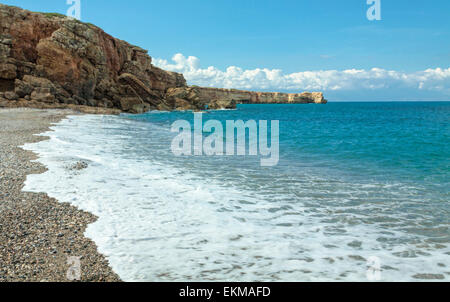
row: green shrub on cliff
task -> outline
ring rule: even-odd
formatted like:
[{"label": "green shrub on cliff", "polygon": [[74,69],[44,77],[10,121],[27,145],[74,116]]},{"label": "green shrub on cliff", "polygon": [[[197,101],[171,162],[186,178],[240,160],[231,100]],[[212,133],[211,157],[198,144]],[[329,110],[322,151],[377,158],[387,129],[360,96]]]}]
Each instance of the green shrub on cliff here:
[{"label": "green shrub on cliff", "polygon": [[63,18],[67,16],[64,15],[59,13],[41,13],[44,15],[49,18],[59,17],[63,17]]},{"label": "green shrub on cliff", "polygon": [[[40,13],[42,14],[48,18],[54,18],[58,17],[63,18],[67,18],[67,16],[59,13]],[[75,19],[74,20],[80,23],[85,24],[91,27],[92,28],[97,28],[97,26],[91,23],[82,22],[82,21]]]}]

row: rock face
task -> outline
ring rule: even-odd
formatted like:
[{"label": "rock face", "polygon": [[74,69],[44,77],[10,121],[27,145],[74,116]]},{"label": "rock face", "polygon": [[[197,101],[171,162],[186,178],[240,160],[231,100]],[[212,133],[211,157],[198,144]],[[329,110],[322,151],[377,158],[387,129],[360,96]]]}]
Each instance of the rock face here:
[{"label": "rock face", "polygon": [[[26,106],[42,108],[76,108],[93,112],[123,112],[139,113],[154,109],[159,110],[193,110],[234,108],[236,103],[325,103],[322,93],[285,94],[277,93],[262,93],[223,89],[188,87],[182,74],[165,71],[152,65],[152,59],[145,50],[110,36],[98,27],[56,14],[42,14],[0,4],[0,106]],[[102,109],[90,110],[85,107],[94,107]]]},{"label": "rock face", "polygon": [[288,93],[268,92],[256,92],[231,89],[208,88],[200,87],[197,88],[200,98],[206,100],[213,100],[234,101],[238,103],[260,104],[273,103],[289,103],[306,104],[310,103],[321,104],[326,104],[327,102],[324,98],[323,93],[319,92]]},{"label": "rock face", "polygon": [[263,92],[256,92],[231,89],[210,88],[193,86],[191,87],[181,87],[168,89],[166,96],[168,105],[178,110],[230,109],[234,109],[238,103],[253,104],[269,104],[274,103],[283,104],[287,103],[298,104],[307,104],[311,103],[318,104],[327,104],[322,92],[305,92],[296,94]]},{"label": "rock face", "polygon": [[184,87],[187,83],[181,74],[165,71],[153,66],[151,57],[147,55],[147,51],[110,36],[99,28],[63,16],[34,13],[14,7],[0,5],[0,91],[5,92],[13,90],[16,96],[9,95],[9,99],[29,99],[36,102],[51,104],[68,104],[119,109],[130,112],[141,112],[151,109],[155,109],[164,101],[166,90],[171,87]]}]

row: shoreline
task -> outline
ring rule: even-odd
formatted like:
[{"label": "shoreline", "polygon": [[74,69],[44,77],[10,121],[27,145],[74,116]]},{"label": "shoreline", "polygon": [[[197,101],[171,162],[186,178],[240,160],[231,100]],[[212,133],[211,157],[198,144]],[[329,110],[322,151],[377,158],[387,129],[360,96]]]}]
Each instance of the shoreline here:
[{"label": "shoreline", "polygon": [[60,121],[70,114],[80,114],[71,110],[61,110],[57,109],[45,110],[23,109],[0,109],[0,282],[17,281],[46,282],[68,282],[67,273],[70,267],[68,263],[68,257],[80,257],[81,267],[81,276],[79,281],[86,282],[116,282],[121,281],[117,274],[113,272],[107,259],[98,252],[96,244],[91,240],[83,236],[88,225],[96,221],[97,217],[90,213],[78,209],[66,203],[62,203],[50,197],[45,193],[22,192],[27,175],[43,173],[47,170],[45,166],[35,161],[38,157],[32,152],[20,148],[27,143],[35,143],[49,138],[35,135],[49,130],[51,125]]}]

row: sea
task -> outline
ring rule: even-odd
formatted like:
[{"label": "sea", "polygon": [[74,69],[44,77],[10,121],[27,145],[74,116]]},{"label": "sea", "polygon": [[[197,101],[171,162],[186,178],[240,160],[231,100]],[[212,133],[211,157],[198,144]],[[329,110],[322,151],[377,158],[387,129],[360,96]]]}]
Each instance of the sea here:
[{"label": "sea", "polygon": [[[39,155],[38,161],[49,168],[44,174],[27,176],[24,191],[45,192],[50,196],[96,215],[99,219],[89,226],[84,235],[96,242],[100,252],[106,256],[115,272],[125,281],[423,281],[450,281],[450,102],[331,102],[325,105],[295,104],[239,105],[236,110],[207,111],[202,114],[203,121],[218,120],[225,126],[227,121],[269,121],[279,121],[279,130],[274,137],[279,146],[279,159],[277,165],[261,166],[261,155],[174,155],[171,145],[178,133],[171,131],[174,122],[184,120],[193,125],[193,112],[150,112],[138,115],[123,114],[119,116],[85,115],[72,115],[51,127],[51,131],[39,135],[48,136],[49,140],[23,146]],[[79,161],[86,164],[84,169],[73,169]]]}]

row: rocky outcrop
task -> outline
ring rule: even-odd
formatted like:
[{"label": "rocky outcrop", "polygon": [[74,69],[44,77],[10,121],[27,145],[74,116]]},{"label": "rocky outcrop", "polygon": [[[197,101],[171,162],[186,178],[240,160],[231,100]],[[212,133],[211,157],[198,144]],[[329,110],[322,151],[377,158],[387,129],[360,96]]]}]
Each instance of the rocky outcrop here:
[{"label": "rocky outcrop", "polygon": [[[165,71],[152,65],[152,60],[147,51],[110,36],[99,28],[64,16],[35,13],[10,6],[0,5],[0,92],[8,93],[8,101],[17,100],[49,104],[67,104],[96,107],[113,108],[136,113],[158,108],[164,101],[166,89],[176,87],[186,87],[186,81],[181,74]],[[12,90],[15,94],[11,95]]]},{"label": "rocky outcrop", "polygon": [[222,89],[214,88],[198,87],[197,90],[201,99],[210,100],[224,100],[235,101],[238,103],[261,104],[272,103],[286,103],[309,104],[307,103],[324,104],[328,102],[324,98],[323,93],[319,92],[288,93],[268,92],[256,92],[231,89]]},{"label": "rocky outcrop", "polygon": [[[188,87],[182,74],[166,71],[152,65],[152,59],[145,50],[109,35],[98,27],[56,14],[35,13],[15,7],[0,4],[0,106],[6,107],[25,106],[43,108],[78,108],[84,111],[107,112],[123,112],[139,113],[154,109],[159,110],[194,110],[234,108],[236,103],[325,103],[322,93],[285,94],[281,93],[263,93],[224,89]],[[102,109],[85,109],[89,107]]]},{"label": "rocky outcrop", "polygon": [[227,100],[213,99],[208,105],[208,109],[213,110],[231,109],[235,109],[237,105],[236,101],[234,100]]}]

